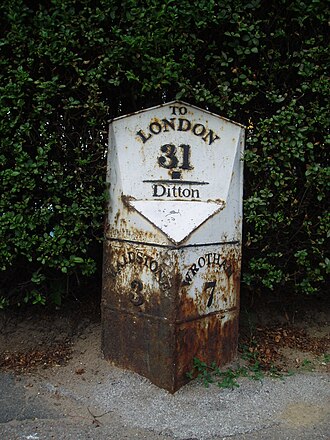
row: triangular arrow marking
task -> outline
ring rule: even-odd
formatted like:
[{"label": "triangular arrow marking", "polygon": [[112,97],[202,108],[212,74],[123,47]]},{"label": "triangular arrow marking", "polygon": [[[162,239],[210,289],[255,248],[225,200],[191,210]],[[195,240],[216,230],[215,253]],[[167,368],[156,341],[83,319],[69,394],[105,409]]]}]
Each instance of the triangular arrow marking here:
[{"label": "triangular arrow marking", "polygon": [[206,202],[190,201],[162,201],[130,200],[129,204],[133,207],[144,217],[176,244],[180,243],[185,239],[197,228],[209,218],[224,208],[226,202],[216,202],[210,201]]}]

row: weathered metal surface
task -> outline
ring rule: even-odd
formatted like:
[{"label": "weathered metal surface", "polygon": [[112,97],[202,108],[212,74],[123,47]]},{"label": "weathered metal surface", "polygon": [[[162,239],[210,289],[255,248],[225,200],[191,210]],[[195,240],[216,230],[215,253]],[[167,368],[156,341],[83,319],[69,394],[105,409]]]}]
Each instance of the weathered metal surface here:
[{"label": "weathered metal surface", "polygon": [[108,172],[110,187],[110,198],[104,255],[102,310],[103,322],[102,346],[105,357],[119,366],[131,369],[147,377],[157,385],[173,392],[187,382],[187,372],[191,370],[194,357],[223,365],[235,358],[237,346],[241,250],[242,194],[242,168],[241,157],[244,133],[242,127],[217,116],[183,103],[171,103],[113,121],[110,127],[110,142]]},{"label": "weathered metal surface", "polygon": [[137,245],[133,243],[119,243],[107,241],[104,247],[104,261],[103,294],[102,304],[108,308],[129,314],[143,314],[167,318],[174,317],[178,300],[175,283],[175,274],[177,266],[177,257],[175,253],[145,245]]},{"label": "weathered metal surface", "polygon": [[194,356],[210,363],[216,360],[219,365],[224,365],[234,358],[236,353],[238,317],[240,258],[238,246],[229,245],[217,246],[207,246],[189,249],[161,249],[146,245],[130,243],[119,243],[108,241],[105,245],[104,260],[105,264],[104,275],[102,308],[103,312],[103,351],[106,358],[111,360],[117,365],[131,369],[147,377],[156,384],[172,392],[188,381],[186,373],[191,370]]},{"label": "weathered metal surface", "polygon": [[108,175],[111,202],[108,213],[107,237],[160,244],[177,246],[182,244],[201,243],[214,243],[216,229],[216,242],[236,240],[240,232],[242,189],[241,157],[244,139],[244,131],[241,126],[211,113],[183,103],[170,103],[111,121],[109,133]]}]

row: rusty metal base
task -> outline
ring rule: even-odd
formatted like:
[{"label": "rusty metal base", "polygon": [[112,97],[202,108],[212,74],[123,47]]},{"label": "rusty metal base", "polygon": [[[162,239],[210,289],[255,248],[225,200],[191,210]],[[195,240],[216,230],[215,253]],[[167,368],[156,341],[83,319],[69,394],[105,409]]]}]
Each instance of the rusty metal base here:
[{"label": "rusty metal base", "polygon": [[216,362],[220,367],[235,359],[237,349],[240,269],[240,257],[239,246],[235,244],[200,246],[187,249],[165,249],[144,244],[113,242],[107,239],[104,246],[104,262],[102,308],[102,347],[105,358],[111,361],[118,366],[130,369],[148,378],[155,384],[173,393],[188,381],[187,373],[192,370],[194,356],[209,364]]},{"label": "rusty metal base", "polygon": [[176,391],[189,380],[187,374],[193,368],[193,358],[196,357],[208,363],[216,362],[219,366],[223,366],[233,360],[236,356],[238,332],[238,314],[236,310],[224,315],[217,313],[187,322],[171,322],[163,318],[128,313],[124,315],[123,311],[113,310],[103,305],[103,317],[102,348],[105,358],[117,366],[132,370],[146,377],[157,386],[165,389],[172,393]]}]

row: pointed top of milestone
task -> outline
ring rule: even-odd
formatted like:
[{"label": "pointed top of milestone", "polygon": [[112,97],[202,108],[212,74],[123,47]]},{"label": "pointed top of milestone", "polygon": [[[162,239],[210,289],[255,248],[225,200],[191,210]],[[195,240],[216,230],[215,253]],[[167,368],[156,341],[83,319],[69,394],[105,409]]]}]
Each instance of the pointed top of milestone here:
[{"label": "pointed top of milestone", "polygon": [[[152,112],[157,109],[169,107],[182,107],[194,109],[217,118],[219,118],[232,124],[236,125],[240,127],[245,128],[246,127],[242,124],[229,119],[218,114],[192,104],[185,102],[181,100],[173,100],[173,101],[142,109],[135,112],[130,113],[113,118],[110,122],[125,118],[126,118],[138,115],[142,113],[148,112]],[[184,116],[184,114],[178,113],[178,116]]]},{"label": "pointed top of milestone", "polygon": [[[230,185],[234,174],[234,164],[240,160],[244,133],[243,126],[207,111],[181,101],[173,101],[168,103],[116,118],[111,122],[109,132],[108,177],[113,193],[109,195],[112,200],[120,200],[118,206],[113,206],[109,219],[109,224],[119,224],[117,219],[124,218],[138,230],[153,231],[153,240],[168,240],[177,245],[193,237],[193,233],[214,216],[221,215],[221,211],[226,207]],[[117,234],[131,237],[131,233],[124,228]],[[122,207],[122,199],[128,202]],[[116,233],[115,225],[112,231]]]}]

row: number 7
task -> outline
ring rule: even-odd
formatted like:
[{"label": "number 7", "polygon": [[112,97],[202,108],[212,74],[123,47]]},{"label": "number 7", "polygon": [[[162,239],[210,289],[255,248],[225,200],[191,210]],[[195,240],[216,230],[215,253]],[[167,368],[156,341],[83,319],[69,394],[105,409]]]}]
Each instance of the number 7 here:
[{"label": "number 7", "polygon": [[215,290],[216,282],[217,281],[213,281],[209,282],[206,282],[204,286],[204,287],[205,292],[206,290],[211,289],[211,293],[208,300],[207,305],[207,307],[210,307],[212,304]]}]

